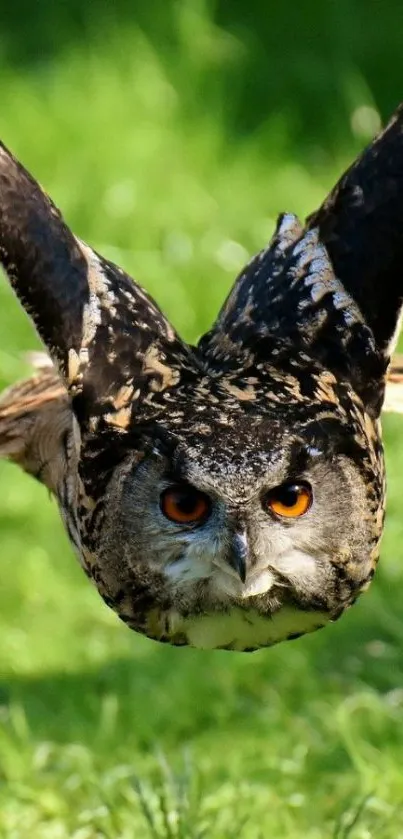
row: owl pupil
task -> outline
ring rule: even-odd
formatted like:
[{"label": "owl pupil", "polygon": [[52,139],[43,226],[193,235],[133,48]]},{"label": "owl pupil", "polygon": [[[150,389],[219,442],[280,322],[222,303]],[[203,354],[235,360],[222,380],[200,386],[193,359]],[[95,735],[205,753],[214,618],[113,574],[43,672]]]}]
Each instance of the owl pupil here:
[{"label": "owl pupil", "polygon": [[190,515],[194,511],[198,504],[200,499],[198,493],[190,490],[178,490],[176,493],[176,498],[175,500],[177,508],[184,514]]},{"label": "owl pupil", "polygon": [[279,488],[276,492],[276,500],[286,507],[291,507],[295,506],[298,500],[299,494],[299,487],[294,485],[290,485]]}]

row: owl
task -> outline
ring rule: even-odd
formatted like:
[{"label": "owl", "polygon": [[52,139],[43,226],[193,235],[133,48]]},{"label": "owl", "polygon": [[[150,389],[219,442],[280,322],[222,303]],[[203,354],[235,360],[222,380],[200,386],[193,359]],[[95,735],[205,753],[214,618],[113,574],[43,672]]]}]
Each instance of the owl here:
[{"label": "owl", "polygon": [[68,534],[83,568],[105,601],[129,627],[160,642],[248,652],[314,631],[339,618],[373,579],[384,519],[385,484],[380,422],[386,379],[403,299],[403,108],[341,179],[322,206],[303,225],[293,214],[281,214],[271,242],[243,269],[210,331],[194,347],[183,342],[154,301],[121,270],[71,233],[53,203],[3,145],[0,150],[0,258],[15,292],[35,325],[51,359],[33,378],[6,391],[0,403],[0,454],[16,462],[48,487],[55,497]]}]

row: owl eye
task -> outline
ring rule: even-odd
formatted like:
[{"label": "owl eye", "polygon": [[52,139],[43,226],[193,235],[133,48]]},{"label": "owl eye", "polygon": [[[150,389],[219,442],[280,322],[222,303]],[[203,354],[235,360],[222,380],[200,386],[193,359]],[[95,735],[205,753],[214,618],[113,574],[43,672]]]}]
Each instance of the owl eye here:
[{"label": "owl eye", "polygon": [[303,516],[309,509],[312,503],[313,496],[312,489],[308,484],[286,483],[271,490],[266,496],[264,502],[266,509],[267,507],[276,515],[285,518],[297,518]]},{"label": "owl eye", "polygon": [[205,494],[190,486],[175,485],[167,488],[161,495],[160,502],[160,506],[163,513],[168,519],[179,524],[185,523],[202,524],[209,515],[211,508],[211,503],[209,497]]}]

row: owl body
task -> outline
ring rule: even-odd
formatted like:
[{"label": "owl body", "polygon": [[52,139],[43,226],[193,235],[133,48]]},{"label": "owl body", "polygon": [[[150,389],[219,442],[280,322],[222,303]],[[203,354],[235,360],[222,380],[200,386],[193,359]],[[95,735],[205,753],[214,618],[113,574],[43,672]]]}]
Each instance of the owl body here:
[{"label": "owl body", "polygon": [[[35,323],[56,367],[5,393],[0,403],[0,453],[14,460],[48,486],[56,498],[70,538],[84,568],[107,604],[132,628],[156,640],[195,647],[250,651],[307,633],[337,619],[371,581],[378,557],[384,517],[384,468],[379,416],[383,402],[387,368],[403,295],[403,287],[383,300],[382,292],[403,251],[395,230],[403,155],[401,114],[349,171],[313,218],[304,227],[292,214],[281,216],[270,245],[246,265],[212,328],[195,347],[184,344],[153,301],[118,268],[75,238],[40,188],[4,148],[0,155],[0,255],[13,285]],[[375,235],[377,207],[385,220],[385,207],[390,207],[390,244],[382,260]],[[396,161],[396,185],[383,181],[382,153],[388,172],[391,158]],[[359,201],[355,186],[371,182],[371,201],[367,203],[365,188]],[[358,265],[363,265],[361,285],[357,284]]]},{"label": "owl body", "polygon": [[[58,485],[52,486],[69,534],[85,570],[105,600],[130,627],[157,640],[179,645],[249,651],[302,635],[335,620],[370,581],[378,555],[384,499],[382,450],[377,425],[363,411],[362,404],[350,389],[303,354],[294,358],[284,357],[285,371],[280,366],[236,371],[220,376],[192,375],[173,391],[164,391],[162,403],[175,406],[159,413],[152,399],[152,415],[139,430],[133,417],[133,428],[123,436],[108,425],[95,443],[93,434],[77,443],[74,414],[66,415],[66,397],[64,393],[59,425],[51,418],[52,429],[57,425],[65,450]],[[169,485],[190,485],[211,499],[211,512],[203,525],[169,523],[160,508],[160,497]],[[264,503],[268,492],[290,480],[316,488],[310,514],[289,522],[269,513]],[[50,395],[58,385],[57,378],[48,384]]]}]

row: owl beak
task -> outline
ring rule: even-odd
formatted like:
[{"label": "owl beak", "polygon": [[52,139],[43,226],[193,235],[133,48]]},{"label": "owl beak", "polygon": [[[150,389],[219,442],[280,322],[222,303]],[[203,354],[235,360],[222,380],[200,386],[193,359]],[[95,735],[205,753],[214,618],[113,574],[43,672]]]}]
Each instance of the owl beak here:
[{"label": "owl beak", "polygon": [[247,538],[245,533],[235,533],[232,539],[231,546],[231,550],[229,558],[229,565],[235,570],[242,582],[245,583],[247,570],[248,546]]}]

